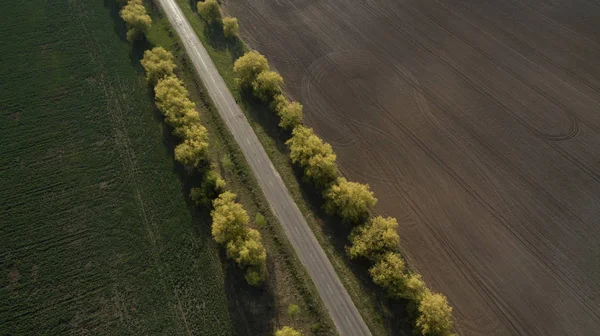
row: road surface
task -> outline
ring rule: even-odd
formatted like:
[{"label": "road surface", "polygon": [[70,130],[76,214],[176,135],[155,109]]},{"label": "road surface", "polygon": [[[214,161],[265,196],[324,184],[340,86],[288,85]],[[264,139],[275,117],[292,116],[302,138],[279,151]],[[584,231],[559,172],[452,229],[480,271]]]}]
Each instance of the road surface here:
[{"label": "road surface", "polygon": [[158,0],[161,6],[180,37],[189,56],[197,72],[219,112],[243,152],[267,199],[271,208],[277,217],[303,265],[305,266],[336,326],[340,335],[372,335],[367,327],[325,254],[271,162],[244,115],[226,86],[210,57],[187,20],[174,0]]}]

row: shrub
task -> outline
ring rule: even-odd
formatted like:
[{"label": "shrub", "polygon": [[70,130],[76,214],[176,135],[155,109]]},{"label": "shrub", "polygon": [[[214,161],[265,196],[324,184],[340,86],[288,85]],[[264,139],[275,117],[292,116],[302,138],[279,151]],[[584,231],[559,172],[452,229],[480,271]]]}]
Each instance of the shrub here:
[{"label": "shrub", "polygon": [[144,53],[144,58],[140,61],[146,72],[146,78],[151,85],[156,85],[158,80],[166,76],[170,76],[174,74],[174,70],[176,66],[173,55],[162,47],[156,47],[151,50],[146,50]]},{"label": "shrub", "polygon": [[295,304],[290,304],[288,307],[288,315],[293,319],[295,319],[297,316],[299,312],[299,306]]},{"label": "shrub", "polygon": [[283,83],[283,79],[281,75],[276,72],[272,71],[263,71],[258,74],[256,78],[252,83],[253,91],[254,95],[263,101],[267,101],[272,100],[274,96],[281,93],[281,87],[280,87]]},{"label": "shrub", "polygon": [[214,209],[210,212],[213,220],[212,227],[212,234],[214,239],[217,243],[224,244],[244,236],[246,231],[246,227],[250,221],[247,213],[240,204],[235,202],[236,195],[228,191],[221,194],[218,198],[213,201],[213,205]]},{"label": "shrub", "polygon": [[255,51],[251,51],[246,53],[235,61],[234,66],[234,72],[237,78],[238,83],[243,87],[251,87],[253,82],[256,78],[261,72],[269,70],[269,66],[267,60],[264,56],[259,53]]},{"label": "shrub", "polygon": [[273,106],[280,119],[279,127],[288,130],[293,129],[302,123],[303,113],[303,107],[300,103],[296,102],[290,102],[281,94],[279,94],[274,96]]},{"label": "shrub", "polygon": [[297,331],[290,327],[286,326],[276,331],[275,336],[302,336],[302,334],[298,331]]},{"label": "shrub", "polygon": [[345,178],[339,177],[334,185],[333,185],[324,193],[325,201],[325,210],[330,214],[336,214],[346,221],[355,222],[359,221],[366,217],[377,201],[370,190],[368,184],[363,184],[355,182],[348,182]]},{"label": "shrub", "polygon": [[417,327],[422,335],[448,336],[453,334],[452,331],[452,321],[451,317],[452,309],[449,305],[445,296],[437,293],[433,293],[427,290],[419,304],[419,316],[416,322]]},{"label": "shrub", "polygon": [[236,18],[231,17],[227,17],[223,19],[223,32],[225,37],[230,38],[238,37],[239,33],[239,28],[238,19]]},{"label": "shrub", "polygon": [[197,3],[197,7],[199,15],[209,24],[217,23],[221,22],[221,12],[219,4],[216,0],[205,0],[207,1]]},{"label": "shrub", "polygon": [[267,222],[265,218],[262,214],[258,213],[257,213],[255,217],[255,224],[258,228],[262,228],[262,227],[266,226]]},{"label": "shrub", "polygon": [[125,22],[128,30],[126,34],[127,39],[131,42],[143,36],[147,31],[151,25],[152,21],[150,17],[147,13],[145,8],[142,4],[142,0],[130,0],[124,8],[120,11],[120,15]]},{"label": "shrub", "polygon": [[386,218],[379,216],[371,219],[368,223],[354,229],[350,235],[349,239],[352,244],[347,250],[351,258],[363,257],[375,261],[381,259],[387,252],[391,252],[397,249],[399,242],[399,237],[396,230],[398,225],[397,220],[391,217]]}]

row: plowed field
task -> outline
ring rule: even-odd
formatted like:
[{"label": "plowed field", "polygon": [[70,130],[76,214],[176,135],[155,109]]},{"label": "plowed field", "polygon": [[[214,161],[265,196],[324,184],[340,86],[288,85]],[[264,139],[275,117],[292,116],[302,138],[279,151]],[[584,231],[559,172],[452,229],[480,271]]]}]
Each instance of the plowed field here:
[{"label": "plowed field", "polygon": [[450,298],[461,335],[597,335],[600,322],[600,3],[586,0],[459,1],[453,0],[228,0],[226,9],[240,19],[243,37],[253,47],[264,53],[286,80],[288,93],[304,104],[308,124],[334,146],[343,172],[354,180],[369,183],[380,200],[376,211],[399,218],[402,248],[411,265],[423,273],[427,282]]}]

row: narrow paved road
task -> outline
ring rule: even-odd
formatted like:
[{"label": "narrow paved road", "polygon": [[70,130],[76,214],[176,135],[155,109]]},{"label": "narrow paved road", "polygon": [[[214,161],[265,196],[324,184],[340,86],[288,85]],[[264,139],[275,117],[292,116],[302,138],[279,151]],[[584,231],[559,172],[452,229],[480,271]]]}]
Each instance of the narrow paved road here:
[{"label": "narrow paved road", "polygon": [[349,335],[372,335],[367,327],[325,254],[271,162],[244,115],[236,103],[208,54],[179,7],[174,0],[158,0],[161,6],[180,37],[193,64],[216,107],[240,146],[272,209],[282,225],[287,236],[312,279],[340,334],[344,336]]}]

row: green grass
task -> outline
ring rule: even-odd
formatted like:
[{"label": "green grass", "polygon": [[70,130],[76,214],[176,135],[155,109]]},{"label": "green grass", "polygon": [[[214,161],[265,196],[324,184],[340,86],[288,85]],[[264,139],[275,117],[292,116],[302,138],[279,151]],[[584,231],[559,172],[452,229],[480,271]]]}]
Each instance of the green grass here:
[{"label": "green grass", "polygon": [[25,2],[3,1],[0,5],[0,43],[3,49],[0,63],[0,233],[0,335],[51,335],[74,334],[129,335],[232,335],[237,316],[226,291],[230,281],[218,249],[210,238],[209,223],[187,206],[180,178],[184,174],[175,163],[164,127],[156,112],[132,48],[123,38],[123,26],[117,22],[113,1],[82,0],[58,1],[33,0]]},{"label": "green grass", "polygon": [[[411,333],[409,320],[405,312],[405,303],[387,300],[383,292],[373,285],[367,273],[366,266],[349,260],[344,250],[348,228],[337,229],[341,226],[324,214],[320,207],[321,201],[319,193],[303,183],[297,170],[292,166],[287,148],[284,143],[290,135],[278,127],[277,117],[265,106],[258,103],[236,85],[233,70],[233,62],[248,49],[242,42],[228,43],[220,35],[207,28],[196,12],[194,1],[184,0],[176,0],[201,40],[234,97],[244,112],[268,155],[286,184],[291,194],[329,258],[368,326],[374,335],[407,334]],[[245,22],[240,22],[242,29]]]}]

